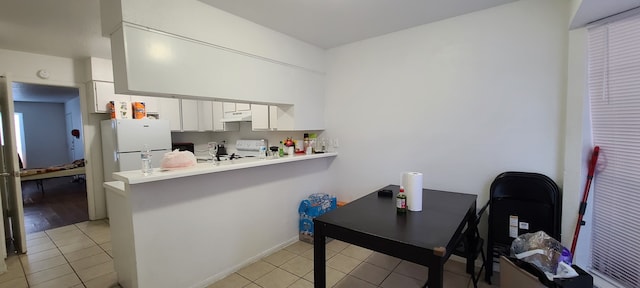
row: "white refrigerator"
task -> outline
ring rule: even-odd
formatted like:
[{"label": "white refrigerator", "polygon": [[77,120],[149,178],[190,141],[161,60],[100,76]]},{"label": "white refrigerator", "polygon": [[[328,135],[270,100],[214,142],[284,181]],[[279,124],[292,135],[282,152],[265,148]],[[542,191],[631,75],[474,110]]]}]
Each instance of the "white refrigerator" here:
[{"label": "white refrigerator", "polygon": [[151,119],[113,119],[101,121],[101,129],[104,173],[105,181],[113,181],[112,174],[114,172],[133,170],[141,170],[141,151],[146,143],[152,154],[152,165],[155,169],[159,167],[164,154],[171,151],[171,138],[170,125],[168,120]]}]

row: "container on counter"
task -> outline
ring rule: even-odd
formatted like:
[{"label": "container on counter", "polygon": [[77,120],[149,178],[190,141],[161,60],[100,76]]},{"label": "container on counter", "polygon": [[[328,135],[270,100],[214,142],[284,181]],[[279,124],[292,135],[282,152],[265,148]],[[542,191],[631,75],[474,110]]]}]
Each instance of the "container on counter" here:
[{"label": "container on counter", "polygon": [[258,158],[261,159],[266,159],[267,150],[266,141],[263,139],[261,139],[261,142],[259,147],[259,151]]},{"label": "container on counter", "polygon": [[134,119],[142,119],[146,118],[146,106],[144,102],[133,102],[132,106],[133,108],[133,113]]}]

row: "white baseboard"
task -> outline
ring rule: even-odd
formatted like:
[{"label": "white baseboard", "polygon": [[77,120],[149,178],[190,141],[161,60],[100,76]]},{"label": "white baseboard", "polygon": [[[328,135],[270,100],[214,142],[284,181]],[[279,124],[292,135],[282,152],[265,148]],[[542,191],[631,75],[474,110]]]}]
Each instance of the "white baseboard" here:
[{"label": "white baseboard", "polygon": [[208,278],[202,282],[192,287],[194,288],[203,288],[208,286],[236,272],[237,271],[254,263],[265,257],[270,255],[298,241],[299,237],[297,234],[296,236],[286,241],[266,250],[262,252],[257,255],[250,258],[237,265],[230,267],[219,273]]}]

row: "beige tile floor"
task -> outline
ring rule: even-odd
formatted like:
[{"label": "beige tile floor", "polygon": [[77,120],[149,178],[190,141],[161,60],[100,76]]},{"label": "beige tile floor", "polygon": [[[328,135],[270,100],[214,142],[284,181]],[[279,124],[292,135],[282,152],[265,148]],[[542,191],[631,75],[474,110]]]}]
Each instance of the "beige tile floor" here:
[{"label": "beige tile floor", "polygon": [[35,288],[46,287],[56,288],[61,287],[81,287],[98,288],[119,287],[113,265],[110,231],[108,222],[103,220],[79,223],[27,235],[27,253],[23,255],[10,255],[6,261],[9,270],[0,276],[0,288],[14,288],[31,287]]},{"label": "beige tile floor", "polygon": [[[22,255],[13,255],[7,258],[8,271],[0,276],[0,288],[45,287],[57,288],[62,287],[112,288],[119,287],[114,269],[109,224],[104,220],[84,222],[27,235],[28,254]],[[333,239],[326,245],[327,269],[327,286],[343,288],[403,288],[422,287],[426,280],[428,273],[428,268]],[[295,288],[313,287],[313,245],[303,242],[297,242],[248,266],[209,286],[209,288],[282,288],[286,287]],[[463,288],[474,287],[461,262],[448,261],[445,267],[444,286],[448,288]],[[495,284],[491,286],[481,281],[479,287],[500,287]]]},{"label": "beige tile floor", "polygon": [[[327,271],[327,287],[350,288],[405,288],[422,287],[427,280],[428,268],[393,257],[336,240],[332,240],[326,245]],[[297,242],[256,262],[207,287],[209,288],[286,288],[313,288],[313,245],[303,242]],[[470,277],[465,272],[465,267],[463,263],[450,260],[445,264],[444,281],[444,288],[464,288],[473,287]],[[497,283],[490,285],[481,281],[477,287],[500,287]],[[500,275],[495,275],[492,279],[498,279]]]}]

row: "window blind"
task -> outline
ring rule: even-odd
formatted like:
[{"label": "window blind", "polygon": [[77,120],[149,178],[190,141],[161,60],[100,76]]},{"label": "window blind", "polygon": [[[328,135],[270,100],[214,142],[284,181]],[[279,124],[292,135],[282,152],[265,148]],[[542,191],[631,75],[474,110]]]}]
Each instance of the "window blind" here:
[{"label": "window blind", "polygon": [[640,15],[636,15],[588,29],[588,90],[591,108],[592,129],[594,145],[598,145],[601,149],[599,161],[593,186],[593,197],[592,269],[626,287],[640,287],[640,51]]}]

